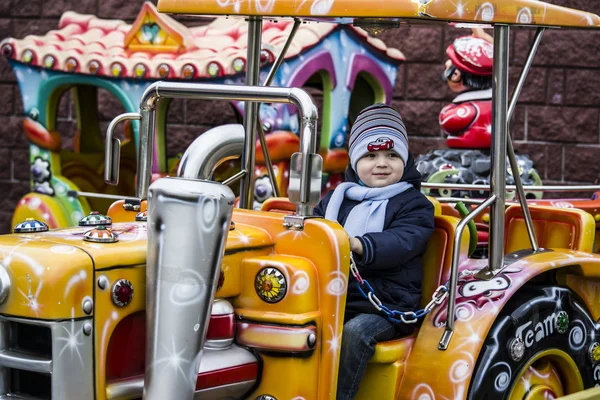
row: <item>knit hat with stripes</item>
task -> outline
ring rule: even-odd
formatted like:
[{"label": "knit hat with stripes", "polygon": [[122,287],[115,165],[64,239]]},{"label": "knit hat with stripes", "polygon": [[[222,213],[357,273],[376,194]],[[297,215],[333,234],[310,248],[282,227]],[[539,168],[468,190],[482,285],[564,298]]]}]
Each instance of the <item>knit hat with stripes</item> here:
[{"label": "knit hat with stripes", "polygon": [[406,129],[399,113],[392,108],[382,103],[377,103],[362,110],[359,114],[351,129],[349,144],[349,152],[350,162],[353,170],[356,171],[356,165],[359,160],[368,153],[372,151],[387,150],[392,150],[398,154],[406,165],[408,158],[408,139]]}]

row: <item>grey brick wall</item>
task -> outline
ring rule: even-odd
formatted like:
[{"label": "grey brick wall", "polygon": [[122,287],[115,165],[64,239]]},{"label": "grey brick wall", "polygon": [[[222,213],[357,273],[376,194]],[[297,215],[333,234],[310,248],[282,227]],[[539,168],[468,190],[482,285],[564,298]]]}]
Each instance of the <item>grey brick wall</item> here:
[{"label": "grey brick wall", "polygon": [[[511,123],[511,130],[518,152],[529,154],[546,183],[595,183],[600,176],[600,162],[595,161],[600,151],[600,31],[547,31]],[[401,66],[394,92],[394,105],[402,114],[409,130],[412,153],[418,154],[446,146],[437,124],[438,113],[454,96],[440,79],[447,45],[467,31],[446,27],[404,26],[400,29],[384,32],[381,38],[390,46],[399,48],[407,56],[407,62]],[[12,212],[19,198],[29,191],[27,145],[22,129],[23,110],[18,86],[6,60],[0,57],[0,193],[0,233],[9,232]],[[22,38],[29,34],[42,34],[57,27],[60,16],[67,10],[98,15],[103,18],[118,18],[133,22],[142,4],[143,0],[27,0],[0,0],[0,39],[8,36]],[[181,152],[196,136],[213,125],[236,120],[231,109],[223,103],[180,102],[173,104],[169,120],[169,151],[171,155]],[[511,82],[516,81],[534,33],[532,29],[514,29],[511,38]],[[60,107],[59,129],[69,138],[73,136],[75,127],[69,96],[65,96]],[[600,14],[600,2],[587,0],[549,0],[548,2]],[[109,97],[99,111],[104,124],[121,111]],[[189,17],[181,20],[188,25],[203,24],[203,20]],[[199,107],[211,107],[211,112],[197,112]]]}]

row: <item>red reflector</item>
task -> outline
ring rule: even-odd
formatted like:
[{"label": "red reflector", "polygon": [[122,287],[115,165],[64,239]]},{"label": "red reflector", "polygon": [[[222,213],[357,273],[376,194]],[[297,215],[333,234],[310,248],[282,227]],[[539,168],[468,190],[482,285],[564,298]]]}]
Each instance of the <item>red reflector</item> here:
[{"label": "red reflector", "polygon": [[258,363],[250,363],[237,366],[212,371],[199,374],[196,383],[196,390],[200,390],[240,382],[255,380],[258,378]]},{"label": "red reflector", "polygon": [[226,339],[233,338],[235,334],[234,314],[225,314],[221,315],[211,315],[207,332],[207,340]]}]

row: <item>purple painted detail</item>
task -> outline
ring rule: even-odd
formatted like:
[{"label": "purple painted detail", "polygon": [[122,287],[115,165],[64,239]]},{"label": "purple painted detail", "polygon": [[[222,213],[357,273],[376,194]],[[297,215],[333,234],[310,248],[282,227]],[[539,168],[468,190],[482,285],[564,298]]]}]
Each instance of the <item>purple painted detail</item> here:
[{"label": "purple painted detail", "polygon": [[[459,281],[455,312],[456,320],[455,330],[461,329],[460,324],[471,325],[490,313],[497,314],[508,301],[520,288],[534,277],[547,271],[574,265],[582,265],[587,264],[588,269],[594,263],[596,268],[600,266],[600,255],[578,251],[561,249],[553,249],[553,256],[552,261],[538,261],[539,258],[547,257],[542,254],[532,255],[515,262],[506,268],[492,280],[484,281],[477,279],[473,275],[487,264],[487,260],[478,260],[470,259],[463,261],[459,267]],[[443,326],[447,317],[447,311],[448,299],[446,299],[435,313],[430,313],[425,320],[437,327]],[[443,278],[445,282],[449,277],[449,271],[446,271]],[[493,318],[488,323],[493,324]]]},{"label": "purple painted detail", "polygon": [[332,57],[330,53],[324,50],[315,54],[315,55],[297,67],[295,72],[290,77],[286,85],[289,87],[303,87],[307,80],[318,71],[323,70],[327,71],[332,81],[332,90],[336,88],[337,84],[337,77],[336,77],[334,65]]},{"label": "purple painted detail", "polygon": [[385,96],[385,100],[386,104],[391,103],[392,98],[393,88],[384,70],[367,55],[353,54],[350,61],[349,76],[348,74],[346,85],[350,92],[352,91],[358,74],[362,72],[366,72],[373,76],[382,86]]}]

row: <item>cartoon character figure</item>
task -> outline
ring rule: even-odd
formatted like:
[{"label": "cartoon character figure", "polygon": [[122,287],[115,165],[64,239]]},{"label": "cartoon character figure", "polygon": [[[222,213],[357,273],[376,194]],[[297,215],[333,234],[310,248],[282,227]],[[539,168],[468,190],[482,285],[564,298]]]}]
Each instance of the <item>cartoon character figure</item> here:
[{"label": "cartoon character figure", "polygon": [[367,148],[369,152],[376,151],[388,150],[392,149],[394,145],[393,140],[387,137],[381,137],[376,140],[372,142],[368,143]]},{"label": "cartoon character figure", "polygon": [[448,136],[447,145],[452,148],[489,149],[491,142],[492,110],[491,96],[493,57],[493,46],[490,36],[481,31],[475,31],[476,35],[461,37],[457,39],[447,49],[448,59],[445,64],[446,68],[443,74],[443,79],[452,91],[459,94],[450,105],[444,107],[440,113],[439,122],[442,129]]},{"label": "cartoon character figure", "polygon": [[[473,317],[476,310],[480,310],[487,304],[498,300],[504,297],[505,291],[511,287],[512,282],[508,274],[512,274],[520,272],[520,268],[507,267],[499,274],[489,280],[482,280],[475,277],[477,271],[465,270],[461,271],[458,284],[458,292],[459,296],[456,301],[455,315],[458,320],[466,321]],[[447,318],[447,309],[444,305],[439,310],[434,319],[435,326],[444,326]]]}]

